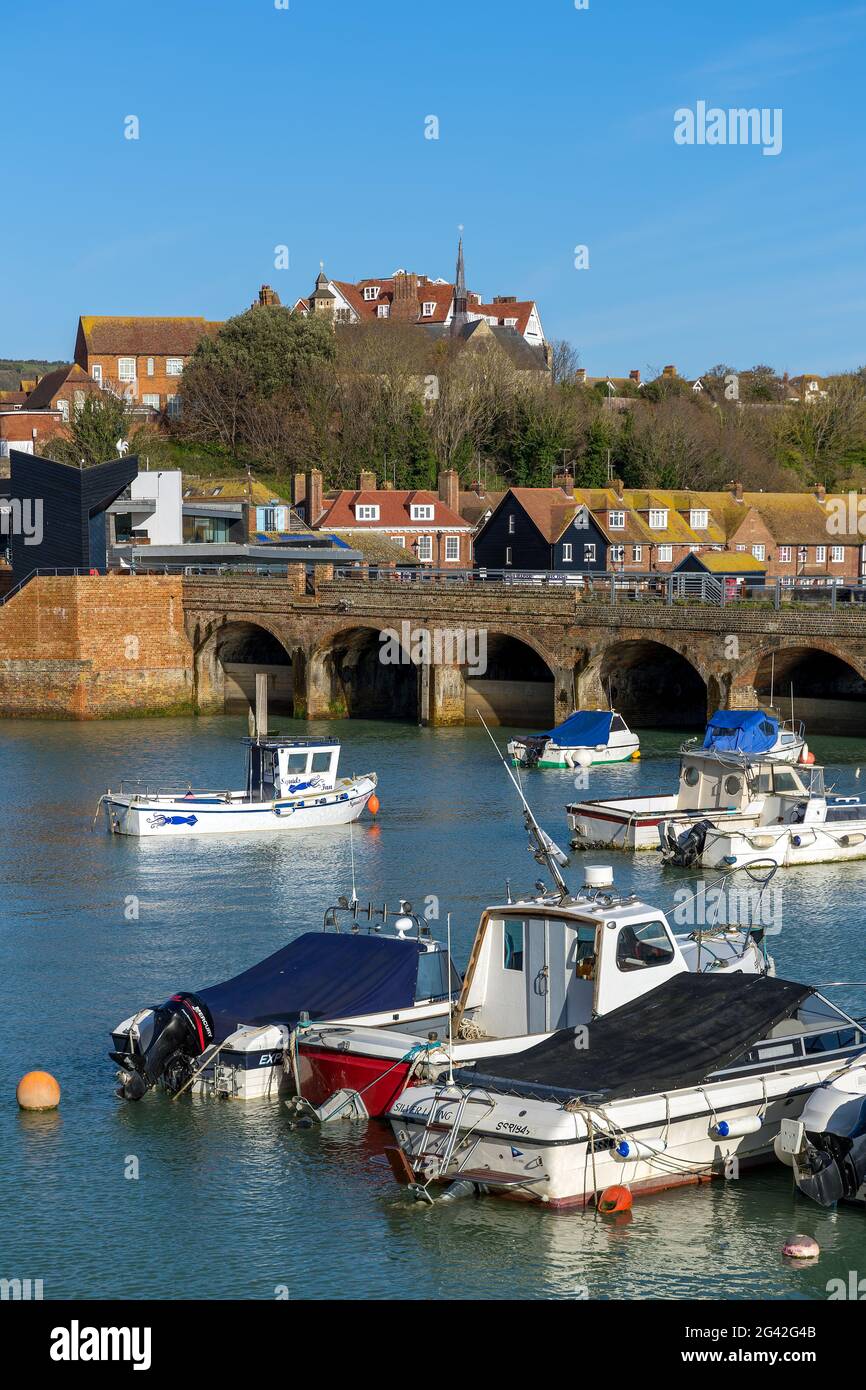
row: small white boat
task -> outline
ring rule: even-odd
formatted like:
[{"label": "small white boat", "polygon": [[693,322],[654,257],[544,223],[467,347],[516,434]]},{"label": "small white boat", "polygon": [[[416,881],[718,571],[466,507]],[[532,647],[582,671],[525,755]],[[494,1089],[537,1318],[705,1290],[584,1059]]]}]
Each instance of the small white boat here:
[{"label": "small white boat", "polygon": [[866,803],[857,798],[827,795],[823,768],[813,764],[806,766],[779,766],[761,769],[747,814],[711,813],[694,818],[675,816],[659,822],[659,834],[664,861],[682,867],[698,866],[723,870],[764,865],[782,867],[844,861],[866,858]]},{"label": "small white boat", "polygon": [[584,768],[597,764],[619,763],[639,759],[639,740],[616,711],[576,711],[554,729],[542,734],[528,735],[509,741],[508,751],[513,766],[548,768]]},{"label": "small white boat", "polygon": [[810,1093],[866,1046],[866,1036],[856,1022],[807,985],[756,975],[681,972],[605,1017],[594,1018],[584,1030],[565,1029],[531,1049],[482,1062],[444,1081],[407,1090],[388,1114],[398,1147],[389,1153],[394,1173],[420,1200],[433,1201],[438,1184],[451,1186],[450,1195],[490,1194],[539,1203],[552,1208],[604,1204],[603,1193],[613,1186],[647,1193],[741,1173],[749,1165],[771,1161],[782,1121],[798,1117]]},{"label": "small white boat", "polygon": [[256,736],[245,740],[247,747],[245,787],[241,790],[196,790],[189,785],[181,789],[145,788],[127,789],[122,782],[118,791],[108,790],[101,799],[110,831],[133,836],[178,835],[273,831],[277,832],[342,825],[358,819],[373,795],[378,781],[375,773],[338,778],[340,744],[334,740]]},{"label": "small white boat", "polygon": [[811,1093],[798,1119],[783,1121],[775,1145],[776,1156],[792,1169],[797,1188],[805,1196],[823,1206],[831,1206],[840,1201],[866,1204],[866,1053],[857,1057]]},{"label": "small white boat", "polygon": [[[806,759],[813,759],[802,738],[802,732],[781,724],[775,716],[759,711],[719,711],[710,722],[701,745],[692,740],[682,746],[677,790],[670,793],[659,791],[628,796],[571,803],[566,807],[573,848],[614,848],[626,851],[660,849],[660,835],[676,825],[678,834],[705,819],[749,828],[760,820],[762,790],[771,785],[775,765],[789,767],[796,756],[807,771]],[[791,785],[796,784],[802,795],[802,784],[791,778]],[[779,786],[786,780],[780,771]]]}]

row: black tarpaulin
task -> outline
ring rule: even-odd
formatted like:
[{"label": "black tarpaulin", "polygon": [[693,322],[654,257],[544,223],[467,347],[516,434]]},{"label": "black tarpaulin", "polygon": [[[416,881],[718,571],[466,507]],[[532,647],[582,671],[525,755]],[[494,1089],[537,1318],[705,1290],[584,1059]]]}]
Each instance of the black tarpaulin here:
[{"label": "black tarpaulin", "polygon": [[460,1069],[460,1085],[478,1085],[491,1090],[544,1099],[590,1096],[606,1100],[651,1094],[700,1083],[712,1072],[735,1061],[778,1022],[791,1015],[812,990],[806,985],[755,975],[688,974],[683,972],[636,1000],[590,1023],[580,1037],[569,1028],[526,1051],[492,1059],[477,1069]]},{"label": "black tarpaulin", "polygon": [[240,1024],[295,1023],[303,1010],[314,1020],[342,1018],[409,1007],[414,1001],[420,945],[415,940],[310,931],[246,971],[222,983],[195,992],[212,1013],[216,1041],[221,1041]]}]

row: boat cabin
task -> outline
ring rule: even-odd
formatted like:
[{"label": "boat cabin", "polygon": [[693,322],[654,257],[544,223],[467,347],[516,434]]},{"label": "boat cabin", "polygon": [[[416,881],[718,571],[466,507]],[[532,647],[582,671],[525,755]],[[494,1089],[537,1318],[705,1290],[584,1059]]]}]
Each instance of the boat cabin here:
[{"label": "boat cabin", "polygon": [[786,764],[771,760],[743,761],[722,761],[715,754],[697,751],[684,754],[681,760],[676,806],[676,811],[682,813],[743,812],[763,806],[765,820],[770,809],[766,804],[767,797],[779,799],[778,817],[784,820],[792,798],[799,801],[824,795],[823,769],[814,765]]},{"label": "boat cabin", "polygon": [[246,785],[248,798],[257,801],[270,801],[305,791],[330,791],[335,787],[340,753],[339,741],[332,740],[324,741],[311,738],[292,738],[254,737],[247,739],[247,770]]},{"label": "boat cabin", "polygon": [[487,909],[480,923],[457,1010],[457,1021],[466,1018],[483,1036],[499,1038],[544,1033],[588,1023],[592,1016],[606,1014],[689,968],[664,914],[634,897],[618,897],[613,891],[566,901],[540,898]]}]

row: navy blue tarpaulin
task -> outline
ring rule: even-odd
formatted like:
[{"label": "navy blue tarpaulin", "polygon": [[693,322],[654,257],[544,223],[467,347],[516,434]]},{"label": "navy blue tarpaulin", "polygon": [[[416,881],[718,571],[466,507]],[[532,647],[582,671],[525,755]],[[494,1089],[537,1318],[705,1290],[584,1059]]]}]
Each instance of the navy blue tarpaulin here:
[{"label": "navy blue tarpaulin", "polygon": [[215,1028],[215,1041],[221,1041],[240,1024],[295,1023],[304,1010],[313,1021],[403,1009],[414,1002],[420,947],[418,941],[310,931],[234,978],[195,992],[211,1012]]},{"label": "navy blue tarpaulin", "polygon": [[721,751],[760,753],[768,751],[777,739],[779,727],[778,720],[762,711],[717,710],[707,725],[703,748]]},{"label": "navy blue tarpaulin", "polygon": [[577,748],[607,745],[609,739],[612,715],[609,711],[579,711],[574,713],[560,725],[540,737],[548,738],[559,747]]}]

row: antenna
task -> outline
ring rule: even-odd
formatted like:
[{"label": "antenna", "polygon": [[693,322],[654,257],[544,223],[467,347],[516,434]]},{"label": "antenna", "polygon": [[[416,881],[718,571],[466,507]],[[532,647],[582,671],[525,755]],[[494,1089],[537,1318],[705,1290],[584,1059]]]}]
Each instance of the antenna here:
[{"label": "antenna", "polygon": [[569,859],[539,825],[523,792],[521,785],[515,777],[503,756],[483,716],[479,713],[478,717],[492,743],[500,760],[520,799],[524,814],[524,820],[531,842],[535,844],[535,857],[537,862],[546,864],[554,879],[561,895],[567,896],[568,889],[559,867],[568,866]]},{"label": "antenna", "polygon": [[448,1075],[448,1085],[454,1085],[453,1068],[453,1006],[450,1002],[451,994],[451,914],[450,910],[447,914],[447,961],[449,1002],[448,1029],[449,1052],[448,1057],[449,1066]]},{"label": "antenna", "polygon": [[351,876],[352,882],[352,905],[357,904],[357,898],[355,874],[354,844],[353,841],[353,823],[350,819],[348,823],[349,827],[350,849]]}]

